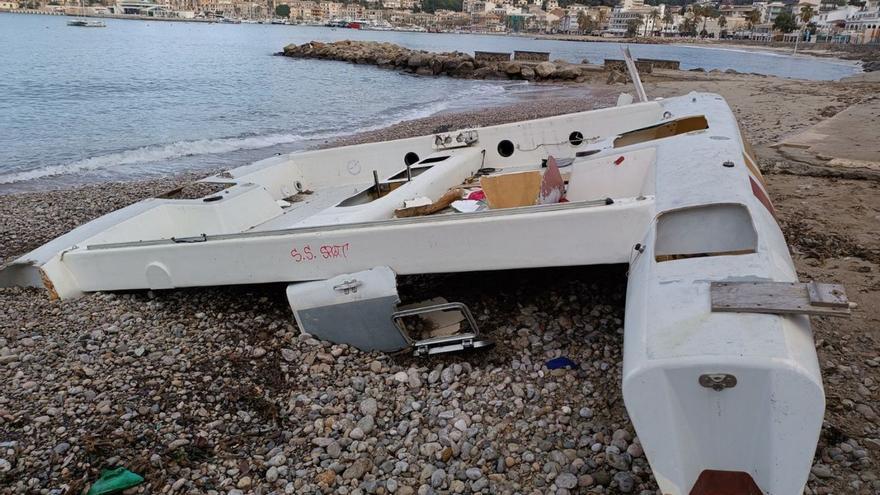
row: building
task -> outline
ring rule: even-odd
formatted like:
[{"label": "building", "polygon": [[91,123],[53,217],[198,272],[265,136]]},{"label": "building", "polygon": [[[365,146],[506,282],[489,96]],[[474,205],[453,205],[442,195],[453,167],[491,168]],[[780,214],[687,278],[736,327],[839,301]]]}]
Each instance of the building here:
[{"label": "building", "polygon": [[114,14],[137,15],[155,17],[177,17],[169,6],[156,3],[150,0],[125,0],[117,2],[115,5],[110,6],[110,11]]},{"label": "building", "polygon": [[847,37],[846,42],[858,44],[880,43],[880,2],[873,0],[864,5],[860,10],[847,17],[844,30]]},{"label": "building", "polygon": [[619,6],[613,9],[608,24],[608,28],[604,31],[615,36],[626,36],[629,26],[632,21],[637,21],[639,24],[636,34],[653,33],[662,29],[663,19],[666,9],[666,4],[660,4],[656,6],[645,5],[643,0],[623,0]]}]

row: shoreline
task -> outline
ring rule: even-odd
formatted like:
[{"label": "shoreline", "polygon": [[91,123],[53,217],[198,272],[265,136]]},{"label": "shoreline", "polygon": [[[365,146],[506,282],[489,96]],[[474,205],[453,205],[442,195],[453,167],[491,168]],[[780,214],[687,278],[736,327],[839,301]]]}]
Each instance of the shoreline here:
[{"label": "shoreline", "polygon": [[[606,37],[587,35],[526,33],[458,32],[445,32],[440,34],[459,35],[505,36],[541,40],[549,40],[591,43],[610,43],[664,45],[669,44],[684,46],[689,45],[706,48],[727,48],[755,52],[782,53],[793,50],[794,45],[790,43],[774,42],[780,46],[771,45],[766,42],[757,42],[750,40],[720,40],[691,38],[625,37]],[[799,47],[799,55],[821,58],[832,58],[837,60],[856,63],[860,66],[874,62],[880,62],[880,48],[868,46],[846,50],[839,44],[823,43],[819,49],[811,43],[802,43]],[[76,15],[59,12],[49,12],[21,9],[14,10],[0,10],[0,14],[5,13],[25,15],[43,15],[108,19],[151,21],[188,22],[214,24],[225,24],[212,19],[191,19],[120,14],[91,15]],[[271,25],[271,23],[264,23],[261,25]],[[298,27],[293,24],[287,26]]]},{"label": "shoreline", "polygon": [[[401,277],[400,295],[407,302],[437,295],[467,303],[478,317],[482,332],[500,344],[482,354],[461,354],[422,359],[366,353],[299,335],[281,284],[90,294],[74,301],[50,301],[40,289],[0,288],[0,379],[5,385],[0,404],[0,440],[11,442],[2,453],[9,489],[22,492],[66,486],[76,494],[97,478],[102,468],[121,465],[147,478],[135,493],[216,490],[310,492],[348,488],[408,495],[430,490],[547,493],[556,482],[604,493],[656,491],[644,453],[625,412],[620,390],[626,268],[613,266]],[[876,426],[880,360],[876,356],[880,335],[880,291],[876,290],[880,268],[880,195],[876,195],[878,180],[829,179],[813,168],[800,172],[770,145],[864,105],[874,105],[880,81],[815,83],[737,74],[653,74],[644,79],[649,97],[662,97],[698,90],[723,94],[755,149],[801,278],[846,283],[849,298],[860,305],[850,320],[813,319],[813,332],[828,393],[826,415],[809,485],[810,493],[871,493],[880,490],[880,431]],[[75,188],[0,196],[0,263],[105,212],[182,185],[197,174],[143,181],[107,183]],[[333,146],[423,134],[436,128],[494,124],[613,104],[618,93],[633,89],[620,83],[590,86],[594,100],[575,97],[525,101],[509,106],[433,115],[334,141]],[[562,355],[578,365],[571,371],[545,369],[546,360]]]},{"label": "shoreline", "polygon": [[[438,110],[427,116],[392,121],[377,128],[372,124],[349,134],[331,138],[312,138],[284,144],[296,148],[292,153],[303,151],[363,142],[367,139],[382,140],[384,135],[395,140],[394,134],[404,129],[407,137],[432,133],[437,126],[450,125],[462,128],[470,126],[487,119],[494,123],[501,123],[528,119],[532,115],[550,116],[560,113],[565,109],[551,110],[559,105],[559,101],[574,101],[581,98],[581,92],[585,99],[576,103],[577,108],[592,109],[594,105],[614,104],[604,88],[582,87],[560,84],[536,84],[534,88],[509,96],[509,101],[502,103],[483,102],[476,110],[466,111],[455,108]],[[169,173],[145,172],[141,175],[83,182],[63,183],[71,173],[47,176],[15,183],[0,184],[0,197],[19,194],[37,194],[42,192],[70,190],[104,184],[118,184],[158,181],[181,176],[193,181],[219,172],[216,166],[205,167],[194,164]],[[245,165],[274,156],[274,147],[270,146],[261,150],[239,150],[218,154],[220,156],[249,151],[261,156],[245,162],[222,168],[227,169]]]},{"label": "shoreline", "polygon": [[[555,34],[524,34],[520,35],[510,34],[510,35],[530,38],[538,40],[552,40],[589,43],[609,43],[688,46],[722,49],[726,48],[754,52],[767,52],[785,54],[794,50],[794,43],[770,42],[760,42],[749,40],[682,38],[639,37],[627,38]],[[806,42],[799,44],[797,56],[806,56],[820,58],[832,58],[842,61],[855,63],[861,66],[880,60],[880,48],[866,45],[844,45],[828,43],[823,43],[816,48],[816,44]]]},{"label": "shoreline", "polygon": [[[632,92],[630,85],[600,83],[595,75],[590,80],[580,83],[558,81],[532,82],[535,87],[528,92],[518,95],[515,100],[502,104],[485,104],[472,111],[463,111],[459,109],[444,109],[428,116],[396,122],[377,129],[372,127],[339,137],[328,139],[303,140],[307,146],[294,152],[431,134],[443,128],[459,128],[476,127],[537,118],[615,105],[619,92]],[[216,166],[204,167],[193,165],[168,173],[153,174],[148,172],[141,176],[123,177],[116,179],[65,184],[56,182],[59,176],[49,176],[27,181],[34,187],[15,188],[12,184],[0,184],[0,198],[11,195],[73,190],[106,184],[148,183],[155,181],[160,182],[181,177],[187,180],[194,180],[214,174],[219,170]],[[687,70],[673,71],[658,70],[653,74],[643,75],[644,81],[679,81],[692,85],[704,80],[711,84],[715,81],[729,79],[753,82],[787,84],[806,84],[819,82],[752,74],[723,72],[719,71],[697,72]],[[863,76],[874,76],[869,73],[861,73],[839,81],[821,81],[822,85],[841,83],[850,80],[857,81]],[[573,94],[583,90],[586,100]],[[247,165],[263,158],[258,158],[237,166]],[[553,95],[558,90],[566,92],[563,96]]]}]

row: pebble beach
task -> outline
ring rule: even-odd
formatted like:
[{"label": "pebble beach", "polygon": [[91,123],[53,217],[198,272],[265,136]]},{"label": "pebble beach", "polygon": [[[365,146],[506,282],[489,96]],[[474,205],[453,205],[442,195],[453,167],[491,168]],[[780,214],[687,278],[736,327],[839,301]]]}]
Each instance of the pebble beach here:
[{"label": "pebble beach", "polygon": [[[129,493],[319,493],[330,494],[535,493],[656,494],[657,488],[620,394],[626,266],[612,266],[407,277],[399,288],[404,303],[441,296],[470,305],[482,329],[497,345],[491,350],[426,358],[369,353],[320,341],[299,333],[280,285],[91,294],[73,301],[52,301],[39,289],[0,288],[0,493],[85,493],[104,468],[122,466],[146,478]],[[768,185],[801,275],[846,283],[850,298],[861,305],[851,321],[812,320],[829,398],[825,422],[806,494],[880,493],[877,461],[880,449],[877,409],[880,369],[878,347],[880,244],[875,234],[880,224],[878,179],[833,178],[812,169],[796,171],[766,145],[855,105],[874,101],[878,83],[807,83],[754,76],[689,74],[673,80],[661,75],[646,81],[652,96],[691,90],[715,90],[728,98],[768,173]],[[188,173],[158,180],[103,184],[61,190],[0,196],[0,263],[4,263],[90,219],[130,203],[174,189],[198,177]],[[591,86],[591,99],[538,100],[513,106],[434,116],[331,142],[326,146],[407,137],[441,130],[507,122],[608,106],[626,85]],[[573,361],[573,369],[547,369],[546,362],[561,356]],[[768,118],[768,93],[779,108]]]}]

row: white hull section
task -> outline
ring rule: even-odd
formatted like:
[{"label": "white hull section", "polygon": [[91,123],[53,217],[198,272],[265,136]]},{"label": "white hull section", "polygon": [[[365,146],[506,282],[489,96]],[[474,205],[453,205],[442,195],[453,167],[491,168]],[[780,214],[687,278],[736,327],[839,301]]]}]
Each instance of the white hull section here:
[{"label": "white hull section", "polygon": [[[797,281],[796,273],[758,171],[747,152],[730,109],[718,95],[696,93],[676,98],[448,134],[293,154],[272,158],[206,180],[230,185],[224,192],[199,200],[153,199],[95,220],[21,258],[0,272],[0,284],[42,285],[62,299],[93,291],[324,280],[381,266],[405,274],[617,263],[630,263],[625,330],[623,391],[626,405],[664,495],[703,495],[730,492],[800,495],[808,475],[823,416],[824,395],[808,317],[711,312],[710,281]],[[561,160],[568,202],[396,219],[394,212],[416,197],[436,201],[454,187],[474,183],[474,176],[539,171],[548,155]]]}]

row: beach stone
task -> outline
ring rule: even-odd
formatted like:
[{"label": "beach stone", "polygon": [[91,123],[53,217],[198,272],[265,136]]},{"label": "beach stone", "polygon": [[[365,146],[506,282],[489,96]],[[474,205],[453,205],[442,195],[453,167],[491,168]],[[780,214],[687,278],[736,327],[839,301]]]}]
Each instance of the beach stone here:
[{"label": "beach stone", "polygon": [[551,62],[542,62],[535,66],[534,70],[537,75],[542,78],[548,78],[552,76],[556,70],[556,65]]},{"label": "beach stone", "polygon": [[287,348],[283,348],[282,350],[281,348],[281,354],[283,359],[288,362],[292,362],[295,361],[297,356],[295,351],[291,349]]},{"label": "beach stone", "polygon": [[815,464],[811,469],[812,474],[813,474],[819,478],[826,479],[834,477],[832,470],[827,465],[821,464]]},{"label": "beach stone", "polygon": [[352,439],[357,440],[361,440],[365,437],[365,433],[358,427],[356,427],[350,431],[348,436]]},{"label": "beach stone", "polygon": [[631,493],[635,487],[635,480],[633,476],[630,472],[622,471],[615,474],[613,479],[617,484],[618,489],[623,493]]},{"label": "beach stone", "polygon": [[279,476],[278,468],[272,465],[267,471],[265,477],[266,481],[270,483],[274,483],[278,480]]},{"label": "beach stone", "polygon": [[446,478],[446,472],[442,469],[436,469],[431,473],[430,477],[430,481],[431,487],[436,488],[441,488]]},{"label": "beach stone", "polygon": [[575,488],[578,484],[578,478],[574,475],[567,472],[563,472],[556,476],[554,483],[557,487],[566,489],[570,490]]},{"label": "beach stone", "polygon": [[285,464],[287,460],[287,458],[284,453],[279,453],[269,459],[270,460],[266,463],[270,466],[275,466],[273,467],[281,466]]},{"label": "beach stone", "polygon": [[376,416],[378,412],[378,404],[376,400],[372,398],[368,398],[363,400],[360,404],[360,409],[361,413],[367,416]]},{"label": "beach stone", "polygon": [[357,428],[361,430],[365,434],[370,434],[374,430],[375,426],[375,421],[373,416],[367,415],[360,419],[357,423]]},{"label": "beach stone", "polygon": [[630,455],[625,453],[621,454],[612,452],[606,454],[606,461],[608,465],[618,470],[624,471],[629,469],[631,461]]},{"label": "beach stone", "polygon": [[366,458],[359,458],[352,463],[343,473],[342,476],[344,480],[358,480],[362,478],[366,472],[367,472],[371,469],[372,465],[371,461]]},{"label": "beach stone", "polygon": [[331,486],[335,484],[336,476],[335,472],[331,470],[325,470],[316,476],[316,482],[320,484],[325,484],[323,485]]}]

